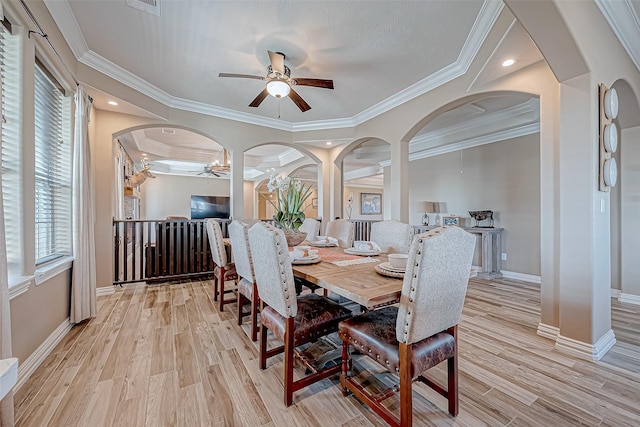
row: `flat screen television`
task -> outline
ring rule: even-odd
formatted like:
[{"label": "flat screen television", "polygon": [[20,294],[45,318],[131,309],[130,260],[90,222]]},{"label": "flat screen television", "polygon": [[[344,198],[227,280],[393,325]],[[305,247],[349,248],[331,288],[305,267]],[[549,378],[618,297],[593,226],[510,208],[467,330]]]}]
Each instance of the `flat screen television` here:
[{"label": "flat screen television", "polygon": [[222,196],[213,196],[191,195],[191,219],[220,218],[230,218],[230,197]]}]

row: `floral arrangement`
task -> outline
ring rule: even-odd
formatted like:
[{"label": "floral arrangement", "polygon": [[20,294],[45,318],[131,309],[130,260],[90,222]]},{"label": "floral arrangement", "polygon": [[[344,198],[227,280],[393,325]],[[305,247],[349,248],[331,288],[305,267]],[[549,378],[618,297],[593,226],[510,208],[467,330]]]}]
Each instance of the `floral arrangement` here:
[{"label": "floral arrangement", "polygon": [[285,230],[297,230],[302,224],[305,219],[304,208],[305,201],[309,198],[312,193],[311,187],[304,184],[299,178],[291,176],[271,176],[267,186],[271,193],[276,192],[277,204],[267,198],[277,211],[273,218],[276,224]]}]

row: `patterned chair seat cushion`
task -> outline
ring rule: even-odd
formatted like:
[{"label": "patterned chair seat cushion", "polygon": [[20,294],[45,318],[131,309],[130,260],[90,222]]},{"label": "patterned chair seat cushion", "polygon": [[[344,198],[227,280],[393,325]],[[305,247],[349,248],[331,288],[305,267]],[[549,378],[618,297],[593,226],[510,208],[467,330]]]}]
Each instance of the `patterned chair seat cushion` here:
[{"label": "patterned chair seat cushion", "polygon": [[251,300],[253,289],[253,283],[248,280],[244,278],[242,278],[238,284],[237,286],[238,290],[238,292],[248,299],[249,300]]},{"label": "patterned chair seat cushion", "polygon": [[[316,294],[307,294],[297,298],[297,314],[294,321],[295,334],[294,337],[294,345],[298,346],[308,342],[314,341],[320,337],[336,331],[340,321],[347,319],[353,315],[350,311],[336,303]],[[281,341],[285,342],[285,318],[271,307],[265,306],[261,313],[262,323],[273,333],[275,337]]]},{"label": "patterned chair seat cushion", "polygon": [[[396,323],[398,311],[398,307],[386,307],[381,309],[368,312],[341,322],[339,326],[339,337],[364,354],[375,360],[391,372],[395,373],[399,372],[399,343],[396,336]],[[455,351],[455,341],[452,335],[441,332],[412,345],[411,375],[413,380],[430,368],[453,356]]]},{"label": "patterned chair seat cushion", "polygon": [[[230,263],[225,266],[225,270],[224,279],[226,281],[232,280],[236,280],[237,278],[237,274],[234,263]],[[217,265],[214,270],[214,274],[219,280],[221,270]]]}]

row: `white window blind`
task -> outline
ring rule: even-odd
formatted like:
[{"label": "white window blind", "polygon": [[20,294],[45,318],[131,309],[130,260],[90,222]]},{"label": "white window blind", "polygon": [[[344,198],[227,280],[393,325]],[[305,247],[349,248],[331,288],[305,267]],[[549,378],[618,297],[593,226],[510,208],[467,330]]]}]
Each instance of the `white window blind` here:
[{"label": "white window blind", "polygon": [[65,255],[71,255],[71,238],[72,234],[71,221],[72,210],[71,205],[71,184],[72,158],[69,121],[70,112],[67,101],[60,90],[40,65],[36,64],[35,73],[35,206],[36,264],[40,264]]},{"label": "white window blind", "polygon": [[2,107],[1,146],[2,150],[2,182],[5,228],[8,268],[9,278],[22,275],[23,266],[22,229],[21,164],[20,124],[21,118],[19,43],[18,37],[11,35],[5,26],[0,23],[0,68]]}]

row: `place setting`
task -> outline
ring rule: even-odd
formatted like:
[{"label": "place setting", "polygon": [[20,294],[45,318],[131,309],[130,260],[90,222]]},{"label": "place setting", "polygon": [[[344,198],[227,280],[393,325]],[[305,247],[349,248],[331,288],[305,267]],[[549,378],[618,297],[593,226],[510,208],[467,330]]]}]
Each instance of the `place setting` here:
[{"label": "place setting", "polygon": [[313,264],[321,262],[321,258],[318,254],[318,251],[311,249],[311,246],[302,245],[304,246],[297,246],[293,247],[293,251],[289,252],[290,257],[292,265],[298,265]]},{"label": "place setting", "polygon": [[310,246],[319,247],[334,247],[338,246],[338,240],[335,238],[328,236],[318,236],[317,235],[316,240],[308,242]]},{"label": "place setting", "polygon": [[344,252],[351,255],[364,256],[375,256],[380,254],[381,252],[379,245],[372,241],[355,241],[352,248],[345,248]]},{"label": "place setting", "polygon": [[404,278],[408,258],[408,254],[388,254],[388,262],[384,262],[379,264],[375,266],[375,271],[379,274],[390,277],[397,278]]}]

